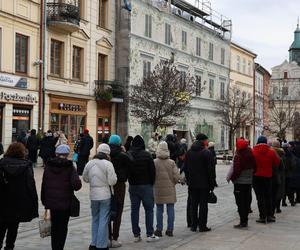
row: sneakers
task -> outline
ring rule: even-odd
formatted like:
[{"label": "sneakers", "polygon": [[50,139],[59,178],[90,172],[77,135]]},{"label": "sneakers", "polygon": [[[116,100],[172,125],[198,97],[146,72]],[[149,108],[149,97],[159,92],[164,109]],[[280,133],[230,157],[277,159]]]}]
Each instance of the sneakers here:
[{"label": "sneakers", "polygon": [[122,245],[119,241],[115,240],[112,240],[111,242],[111,246],[109,247],[113,248],[117,248],[122,246]]},{"label": "sneakers", "polygon": [[152,236],[148,236],[147,238],[147,242],[154,242],[159,240],[159,237],[158,237],[153,234]]},{"label": "sneakers", "polygon": [[154,235],[158,237],[162,237],[162,231],[157,229],[156,229],[154,233]]},{"label": "sneakers", "polygon": [[165,231],[166,236],[173,237],[174,235],[173,236],[173,231],[167,230],[166,229],[166,233]]},{"label": "sneakers", "polygon": [[134,236],[134,242],[137,243],[141,241],[142,241],[142,239],[140,235],[136,236]]}]

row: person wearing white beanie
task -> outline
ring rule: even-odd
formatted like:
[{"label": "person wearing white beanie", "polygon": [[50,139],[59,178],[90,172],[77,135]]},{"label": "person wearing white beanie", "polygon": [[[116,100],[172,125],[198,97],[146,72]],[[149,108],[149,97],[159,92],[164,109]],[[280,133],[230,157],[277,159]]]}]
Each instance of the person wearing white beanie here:
[{"label": "person wearing white beanie", "polygon": [[89,249],[108,249],[109,244],[108,239],[108,225],[110,218],[111,196],[111,186],[115,185],[117,181],[117,177],[112,163],[109,160],[110,149],[109,145],[102,143],[97,149],[97,153],[96,157],[88,162],[83,172],[83,180],[88,183],[90,183],[90,197],[91,201],[92,221],[92,240]]}]

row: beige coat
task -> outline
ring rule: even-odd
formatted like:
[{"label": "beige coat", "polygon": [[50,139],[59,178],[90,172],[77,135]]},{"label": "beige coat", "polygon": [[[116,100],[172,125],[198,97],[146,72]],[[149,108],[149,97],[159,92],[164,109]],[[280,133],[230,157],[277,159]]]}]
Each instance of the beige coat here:
[{"label": "beige coat", "polygon": [[154,187],[154,196],[156,204],[174,204],[176,201],[176,191],[175,186],[181,178],[179,174],[178,168],[173,160],[169,159],[170,155],[169,150],[168,152],[167,144],[163,145],[165,143],[160,143],[157,150],[156,154],[157,158],[154,161],[156,169],[156,177]]}]

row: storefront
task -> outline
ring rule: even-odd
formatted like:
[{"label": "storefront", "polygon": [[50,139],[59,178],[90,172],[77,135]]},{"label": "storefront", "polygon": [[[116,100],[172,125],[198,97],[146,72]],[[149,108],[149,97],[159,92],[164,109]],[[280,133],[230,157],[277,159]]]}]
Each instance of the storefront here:
[{"label": "storefront", "polygon": [[14,105],[13,108],[12,128],[12,141],[16,141],[18,136],[19,135],[20,135],[22,131],[27,132],[32,127],[30,126],[31,120],[31,112],[32,108],[30,106],[26,107],[17,105]]},{"label": "storefront", "polygon": [[87,117],[87,100],[55,96],[50,96],[50,128],[53,132],[58,131],[62,131],[66,136],[69,142],[72,146],[76,141],[80,133],[82,133],[86,127]]}]

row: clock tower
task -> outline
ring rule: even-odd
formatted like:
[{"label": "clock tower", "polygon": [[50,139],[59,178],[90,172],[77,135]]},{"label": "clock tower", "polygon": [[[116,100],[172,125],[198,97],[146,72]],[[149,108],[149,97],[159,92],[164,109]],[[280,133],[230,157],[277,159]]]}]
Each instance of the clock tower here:
[{"label": "clock tower", "polygon": [[294,35],[294,40],[291,46],[290,45],[289,54],[289,58],[290,62],[295,61],[296,61],[299,66],[300,66],[300,33],[299,22],[299,18],[298,20],[297,29],[295,30]]}]

